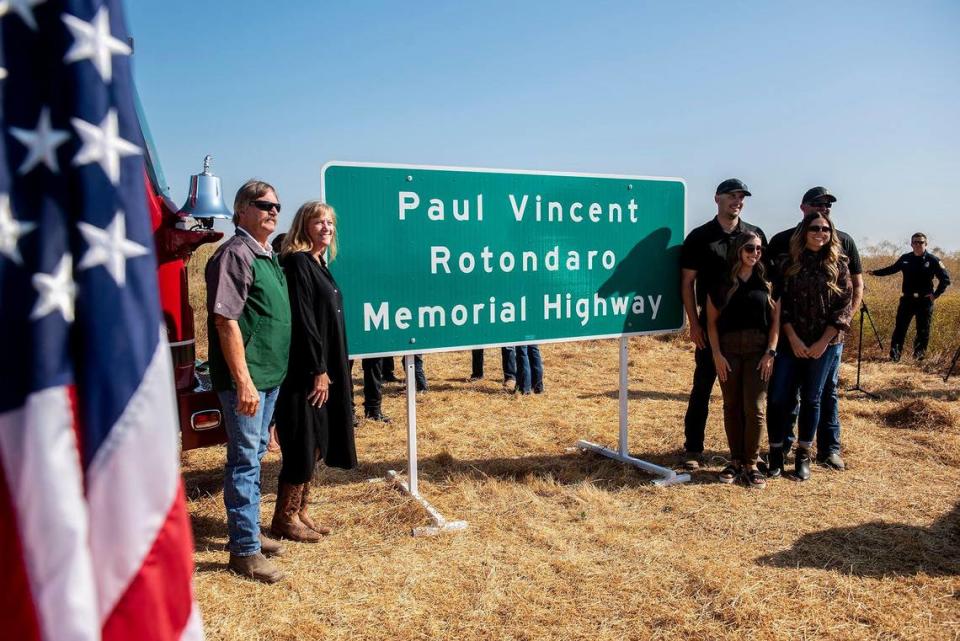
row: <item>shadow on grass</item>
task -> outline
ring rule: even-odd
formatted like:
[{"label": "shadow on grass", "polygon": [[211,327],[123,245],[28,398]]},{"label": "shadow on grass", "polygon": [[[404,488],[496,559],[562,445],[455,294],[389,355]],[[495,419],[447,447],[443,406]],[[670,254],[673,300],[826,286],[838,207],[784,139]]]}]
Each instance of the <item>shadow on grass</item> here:
[{"label": "shadow on grass", "polygon": [[[881,400],[893,400],[919,398],[926,398],[947,401],[956,401],[960,396],[960,391],[947,389],[937,389],[933,390],[923,389],[906,389],[895,387],[891,387],[875,389],[868,387],[865,381],[862,386],[881,398]],[[852,392],[849,390],[843,391],[848,394]]]},{"label": "shadow on grass", "polygon": [[775,554],[759,557],[756,561],[761,565],[784,568],[797,568],[801,567],[825,569],[861,577],[877,578],[895,576],[910,576],[923,573],[932,576],[954,576],[960,574],[960,503],[928,528],[895,523],[873,522],[850,527],[834,528],[801,536],[790,549]]},{"label": "shadow on grass", "polygon": [[[573,451],[556,455],[536,455],[479,459],[457,459],[447,453],[420,458],[418,468],[420,480],[430,483],[449,483],[460,478],[509,480],[524,483],[539,479],[550,479],[562,485],[574,485],[587,481],[601,488],[614,490],[647,485],[656,477],[632,466],[588,452]],[[315,483],[319,485],[338,486],[363,482],[370,478],[384,477],[389,469],[405,473],[407,468],[406,459],[362,463],[355,470],[343,470],[319,466]],[[195,500],[222,492],[223,467],[217,467],[184,471],[184,478],[188,500]],[[670,469],[676,469],[682,452],[630,452],[631,456]],[[271,500],[280,466],[279,461],[269,460],[262,463],[263,493],[264,500]],[[691,482],[696,484],[716,482],[716,471],[702,469],[693,473]],[[707,451],[703,456],[709,465],[722,467],[725,452]]]},{"label": "shadow on grass", "polygon": [[[643,389],[639,390],[633,389],[628,391],[628,400],[669,400],[685,402],[689,401],[689,392],[667,392],[656,390],[649,390]],[[617,399],[619,398],[619,389],[614,389],[606,391],[590,394],[582,394],[577,398],[584,399],[602,397]]]}]

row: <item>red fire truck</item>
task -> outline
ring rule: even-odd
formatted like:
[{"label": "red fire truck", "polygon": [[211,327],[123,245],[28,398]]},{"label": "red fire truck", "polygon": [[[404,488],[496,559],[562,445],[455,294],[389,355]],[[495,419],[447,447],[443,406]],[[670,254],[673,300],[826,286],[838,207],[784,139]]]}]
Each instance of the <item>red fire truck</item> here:
[{"label": "red fire truck", "polygon": [[190,304],[187,265],[196,249],[204,244],[218,242],[224,234],[213,229],[213,221],[218,218],[230,218],[230,213],[223,204],[219,180],[209,173],[209,157],[205,158],[204,172],[192,177],[187,204],[181,209],[168,198],[169,191],[141,109],[139,115],[147,149],[145,178],[156,247],[161,304],[172,356],[181,432],[182,449],[187,450],[226,442],[220,403],[215,392],[211,390],[202,364],[197,364],[193,309]]}]

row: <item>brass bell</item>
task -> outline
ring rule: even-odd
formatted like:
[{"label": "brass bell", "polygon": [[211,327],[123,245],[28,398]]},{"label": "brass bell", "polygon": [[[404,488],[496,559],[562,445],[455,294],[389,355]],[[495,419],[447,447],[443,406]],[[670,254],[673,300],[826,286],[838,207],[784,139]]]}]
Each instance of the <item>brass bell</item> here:
[{"label": "brass bell", "polygon": [[195,218],[201,226],[208,229],[213,227],[214,219],[232,219],[234,212],[224,203],[220,178],[210,173],[211,156],[206,154],[202,173],[191,176],[188,198],[177,214]]}]

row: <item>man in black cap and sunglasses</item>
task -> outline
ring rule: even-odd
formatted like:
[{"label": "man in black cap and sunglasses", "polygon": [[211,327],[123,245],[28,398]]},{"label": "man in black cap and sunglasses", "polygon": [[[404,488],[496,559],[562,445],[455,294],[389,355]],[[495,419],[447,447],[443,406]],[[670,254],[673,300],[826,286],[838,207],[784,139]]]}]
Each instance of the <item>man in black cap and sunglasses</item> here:
[{"label": "man in black cap and sunglasses", "polygon": [[[769,472],[772,477],[782,473],[785,458],[792,448],[795,428],[799,411],[799,384],[785,359],[777,358],[769,385],[767,417],[768,423],[788,424],[784,443],[770,445]],[[837,470],[845,470],[845,464],[840,455],[840,430],[837,387],[841,352],[837,357],[837,361],[825,384],[821,401],[820,422],[817,429],[817,462]],[[780,232],[771,238],[767,254],[767,263],[772,279],[777,287],[782,283],[782,275],[790,258],[790,240],[796,230],[800,228],[800,224]],[[856,310],[860,308],[863,292],[862,262],[854,240],[849,234],[836,229],[843,253],[847,259],[853,287],[852,309]],[[826,187],[816,186],[807,190],[801,199],[800,210],[803,216],[814,213],[830,219],[832,208],[837,199]],[[788,339],[782,332],[777,352],[791,349]]]},{"label": "man in black cap and sunglasses", "polygon": [[727,266],[727,250],[737,236],[746,231],[756,232],[765,246],[767,239],[760,228],[745,222],[739,217],[746,199],[752,195],[743,181],[731,177],[717,186],[715,197],[717,213],[710,221],[690,231],[683,243],[681,251],[681,292],[691,340],[696,345],[694,378],[685,418],[685,453],[683,466],[691,471],[699,468],[704,448],[705,429],[710,396],[717,377],[706,329],[706,295],[729,270]]}]

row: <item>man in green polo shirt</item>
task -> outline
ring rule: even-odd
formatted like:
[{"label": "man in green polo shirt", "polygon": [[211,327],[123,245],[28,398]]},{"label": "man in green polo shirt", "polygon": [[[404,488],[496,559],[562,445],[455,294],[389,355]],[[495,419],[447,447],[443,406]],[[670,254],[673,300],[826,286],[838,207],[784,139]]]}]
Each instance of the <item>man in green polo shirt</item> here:
[{"label": "man in green polo shirt", "polygon": [[235,235],[220,246],[206,266],[208,326],[211,380],[222,404],[228,441],[224,485],[224,501],[227,513],[230,557],[229,568],[238,574],[273,584],[284,575],[265,555],[281,554],[280,544],[260,535],[260,462],[266,451],[274,405],[287,368],[291,329],[290,307],[284,274],[267,239],[275,231],[280,205],[274,187],[262,181],[250,180],[238,190],[234,204]]}]

